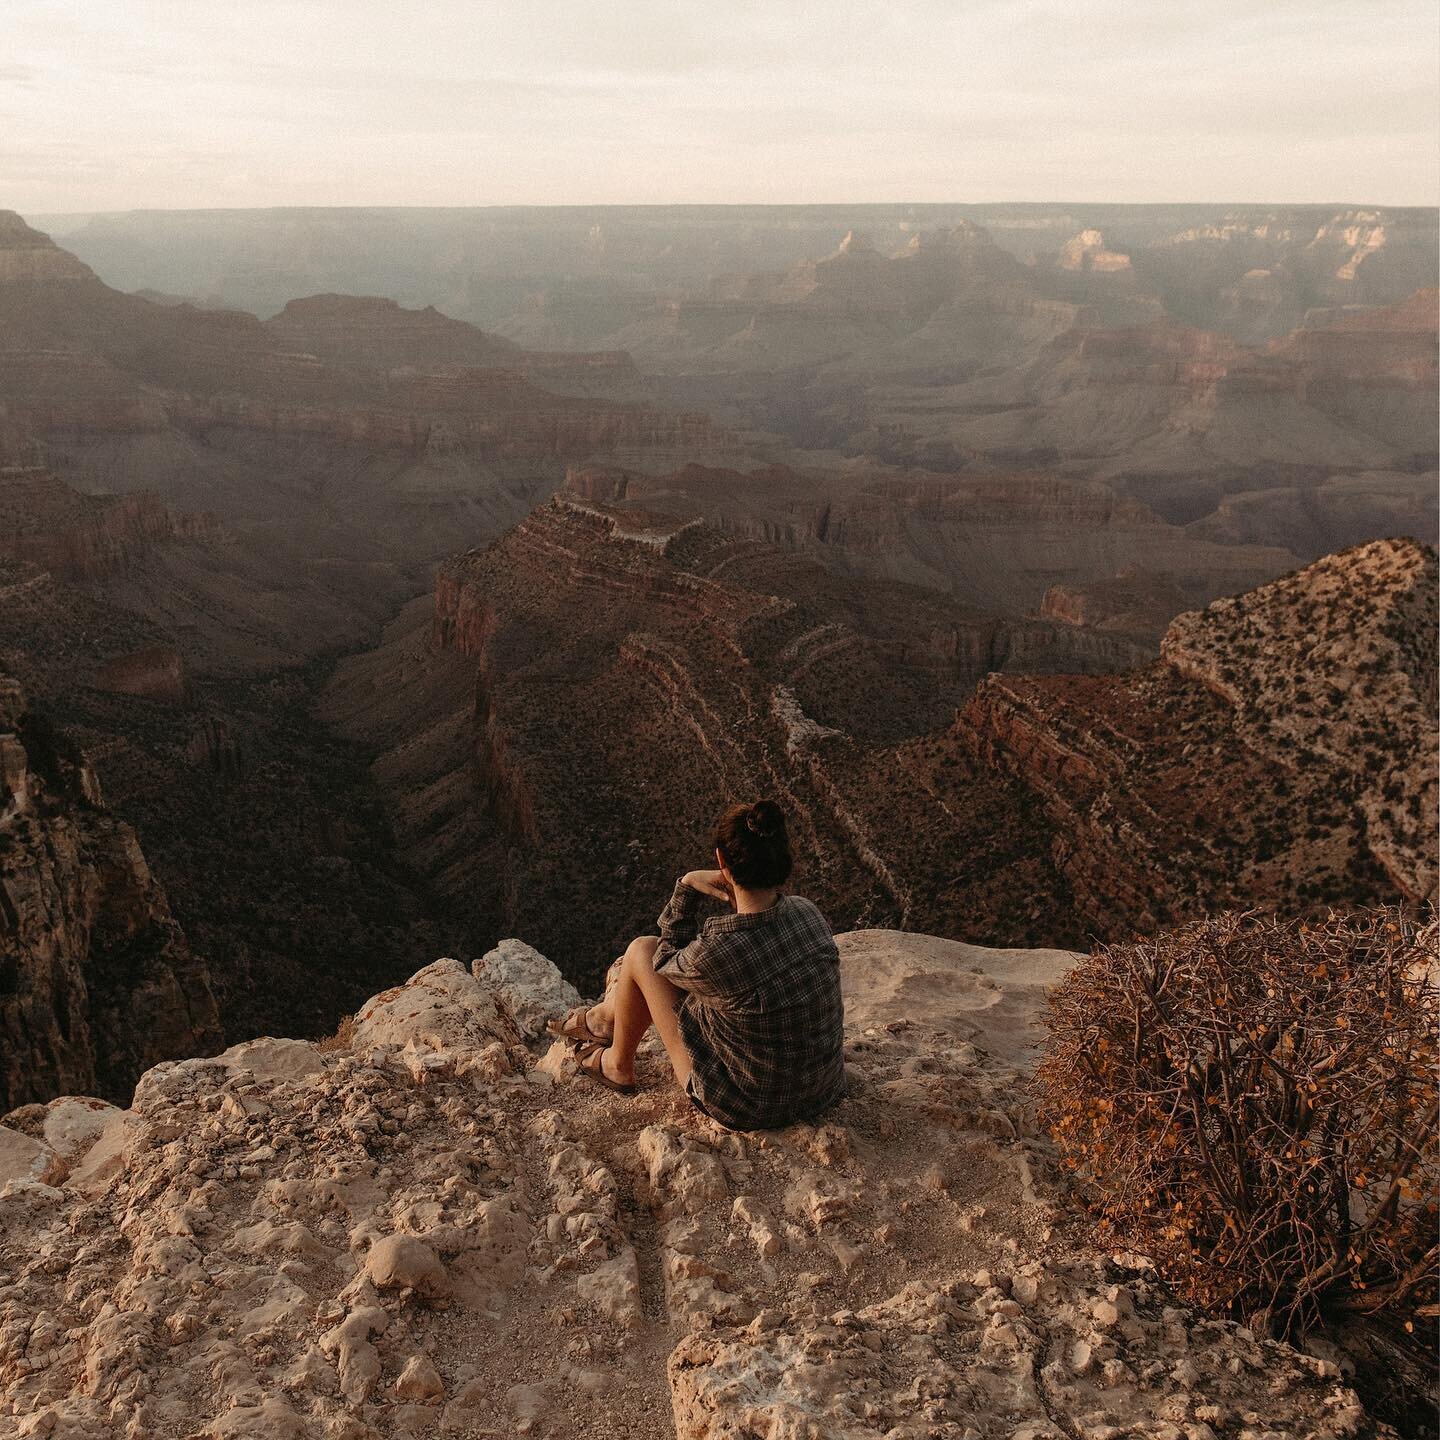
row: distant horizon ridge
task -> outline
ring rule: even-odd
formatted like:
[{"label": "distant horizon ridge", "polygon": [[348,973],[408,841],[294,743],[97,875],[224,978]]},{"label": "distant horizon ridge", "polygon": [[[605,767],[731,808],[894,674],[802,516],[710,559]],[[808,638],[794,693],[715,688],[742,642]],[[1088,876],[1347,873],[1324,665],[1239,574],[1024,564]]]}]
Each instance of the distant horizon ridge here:
[{"label": "distant horizon ridge", "polygon": [[26,220],[149,214],[153,215],[261,213],[432,211],[751,210],[978,210],[1074,208],[1143,209],[1315,210],[1322,211],[1368,210],[1440,212],[1436,204],[1357,200],[1095,200],[1056,198],[1043,200],[752,201],[576,202],[491,202],[412,204],[387,203],[159,206],[65,210],[13,208]]}]

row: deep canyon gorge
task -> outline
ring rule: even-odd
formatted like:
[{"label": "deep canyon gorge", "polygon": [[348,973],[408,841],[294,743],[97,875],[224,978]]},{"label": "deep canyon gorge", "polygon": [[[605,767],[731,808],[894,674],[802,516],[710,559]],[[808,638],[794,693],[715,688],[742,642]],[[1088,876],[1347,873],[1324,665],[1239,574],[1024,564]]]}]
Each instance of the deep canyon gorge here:
[{"label": "deep canyon gorge", "polygon": [[[459,304],[456,272],[422,267],[384,299],[341,293],[376,285],[387,246],[433,256],[426,227],[461,224],[415,213],[401,239],[357,216],[268,217],[243,231],[259,277],[273,236],[289,266],[249,290],[224,269],[241,220],[94,217],[57,244],[13,214],[0,222],[1,668],[24,690],[24,711],[72,746],[145,870],[157,919],[120,925],[138,951],[144,923],[174,928],[215,1006],[160,1048],[184,1054],[267,1030],[322,1035],[371,992],[433,957],[524,933],[581,983],[592,983],[704,846],[710,815],[736,794],[776,793],[793,811],[810,886],[842,927],[883,924],[992,944],[1071,945],[1184,920],[1218,904],[1423,903],[1435,871],[1406,815],[1429,803],[1419,776],[1434,669],[1424,641],[1435,515],[1435,339],[1432,223],[1414,214],[1153,211],[796,213],[783,228],[716,217],[605,215],[605,247],[585,249],[567,219],[487,213],[468,231],[479,255]],[[5,993],[11,1102],[82,1088],[122,1101],[149,1052],[96,1053],[92,1029],[45,1022],[32,975]],[[86,964],[111,972],[87,863],[76,858],[57,901],[76,1014],[108,1003],[85,995]],[[1314,666],[1314,611],[1335,609],[1334,591],[1380,626],[1361,675]],[[1299,693],[1315,710],[1303,751],[1338,764],[1338,735],[1368,737],[1364,772],[1321,784],[1286,755]],[[85,787],[52,779],[10,805],[48,823],[94,827]],[[1233,772],[1236,794],[1262,777],[1276,798],[1262,825],[1186,791]],[[1237,655],[1195,661],[1188,636],[1197,612]],[[40,912],[11,902],[10,949]],[[5,871],[45,842],[20,826]],[[1267,674],[1244,662],[1263,630]]]},{"label": "deep canyon gorge", "polygon": [[[69,1440],[383,1440],[674,1435],[680,1440],[1379,1440],[1429,1434],[1422,1344],[1389,1321],[1286,1337],[1261,1313],[1201,1313],[1144,1254],[1092,1225],[1036,1105],[1035,1059],[1048,998],[1086,952],[1216,954],[1258,913],[1322,946],[1356,914],[1417,974],[1435,939],[1437,224],[1433,211],[1315,207],[995,205],[138,212],[0,220],[0,1435]],[[764,794],[784,806],[798,853],[794,887],[818,903],[838,937],[847,1093],[826,1117],[774,1132],[728,1133],[665,1085],[658,1041],[640,1051],[641,1094],[621,1099],[588,1083],[544,1026],[589,994],[687,869],[708,864],[715,814]]]}]

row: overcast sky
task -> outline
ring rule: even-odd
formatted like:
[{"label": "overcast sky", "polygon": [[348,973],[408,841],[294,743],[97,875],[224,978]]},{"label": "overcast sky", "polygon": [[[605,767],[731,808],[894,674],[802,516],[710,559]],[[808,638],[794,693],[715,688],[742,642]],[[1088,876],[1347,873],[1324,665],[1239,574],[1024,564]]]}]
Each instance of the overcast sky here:
[{"label": "overcast sky", "polygon": [[32,213],[149,207],[579,203],[1078,200],[1438,203],[1437,13],[1431,0],[649,0],[0,0],[0,207]]}]

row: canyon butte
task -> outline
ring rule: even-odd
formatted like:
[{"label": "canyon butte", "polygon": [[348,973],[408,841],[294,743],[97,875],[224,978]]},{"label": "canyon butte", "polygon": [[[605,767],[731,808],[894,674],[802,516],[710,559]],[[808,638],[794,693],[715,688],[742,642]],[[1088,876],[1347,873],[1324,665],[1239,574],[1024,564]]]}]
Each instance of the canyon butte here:
[{"label": "canyon butte", "polygon": [[[0,1435],[55,1437],[639,1436],[977,1440],[1389,1435],[1400,1348],[1296,1349],[1177,1304],[1142,1257],[1098,1244],[1034,1119],[1026,1086],[1044,994],[1084,948],[1241,908],[1304,915],[1387,904],[1421,915],[1436,892],[1436,221],[1431,212],[1197,207],[799,207],[756,212],[287,212],[55,217],[66,245],[0,211]],[[730,1136],[685,1107],[648,1050],[633,1103],[586,1086],[541,1031],[654,917],[676,874],[704,860],[714,813],[763,792],[786,805],[801,858],[796,880],[841,932],[850,1093],[823,1124]]]}]

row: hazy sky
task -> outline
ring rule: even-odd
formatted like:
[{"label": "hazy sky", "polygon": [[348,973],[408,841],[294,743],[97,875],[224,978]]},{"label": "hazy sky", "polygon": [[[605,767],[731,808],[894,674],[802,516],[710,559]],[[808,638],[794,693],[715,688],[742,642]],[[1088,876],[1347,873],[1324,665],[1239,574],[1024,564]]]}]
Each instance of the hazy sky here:
[{"label": "hazy sky", "polygon": [[0,207],[30,212],[148,207],[401,204],[1078,200],[1340,201],[1434,205],[1440,198],[1437,14],[1431,0],[645,0],[0,0]]}]

